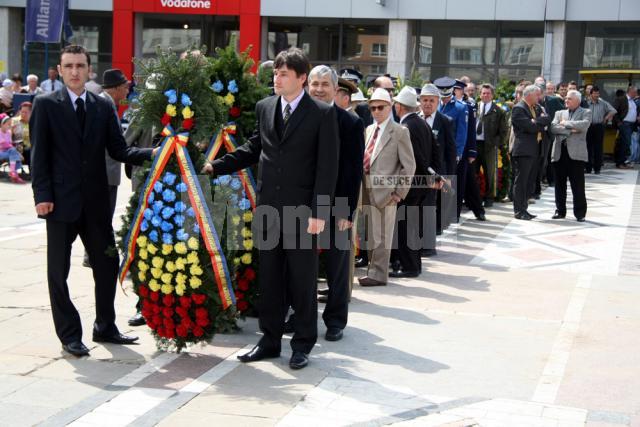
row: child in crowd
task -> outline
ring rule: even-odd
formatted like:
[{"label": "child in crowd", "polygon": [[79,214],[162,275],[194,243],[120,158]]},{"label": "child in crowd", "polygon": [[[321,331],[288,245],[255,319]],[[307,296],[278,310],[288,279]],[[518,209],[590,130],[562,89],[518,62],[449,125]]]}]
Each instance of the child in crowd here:
[{"label": "child in crowd", "polygon": [[22,156],[13,145],[10,127],[11,127],[11,118],[5,114],[0,114],[0,161],[9,160],[10,168],[9,176],[12,182],[22,184],[26,182],[20,178],[17,171],[22,168]]}]

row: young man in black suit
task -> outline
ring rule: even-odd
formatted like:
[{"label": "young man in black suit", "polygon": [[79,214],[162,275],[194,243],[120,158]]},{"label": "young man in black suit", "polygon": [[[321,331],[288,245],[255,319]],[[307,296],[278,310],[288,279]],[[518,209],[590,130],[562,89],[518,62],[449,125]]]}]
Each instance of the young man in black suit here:
[{"label": "young man in black suit", "polygon": [[82,341],[82,328],[80,317],[69,296],[67,281],[72,243],[79,234],[89,255],[95,283],[96,317],[93,328],[93,341],[121,344],[130,344],[138,339],[121,334],[115,324],[114,298],[117,287],[118,257],[111,222],[110,200],[105,162],[105,148],[113,159],[123,162],[139,164],[152,158],[154,150],[129,148],[123,139],[113,107],[104,99],[86,91],[84,86],[91,69],[90,58],[84,47],[71,45],[62,49],[59,70],[67,86],[48,95],[36,97],[30,123],[32,147],[32,187],[38,216],[47,220],[47,261],[49,293],[56,332],[66,351],[77,356],[87,355],[89,351]]},{"label": "young man in black suit", "polygon": [[[296,314],[295,331],[291,341],[292,353],[290,364],[291,369],[304,368],[308,363],[308,355],[317,340],[317,253],[314,236],[323,231],[330,214],[331,198],[335,189],[338,171],[339,141],[335,109],[324,103],[312,99],[304,90],[309,70],[309,61],[300,49],[292,48],[278,54],[274,61],[274,85],[275,95],[260,101],[256,106],[257,123],[255,132],[243,146],[205,166],[203,171],[213,175],[224,175],[260,163],[257,180],[258,204],[253,223],[259,230],[254,230],[254,241],[258,243],[260,262],[260,279],[259,324],[264,335],[252,351],[238,357],[243,363],[279,357],[286,310],[286,301],[290,302]],[[299,217],[292,221],[292,212]]]}]

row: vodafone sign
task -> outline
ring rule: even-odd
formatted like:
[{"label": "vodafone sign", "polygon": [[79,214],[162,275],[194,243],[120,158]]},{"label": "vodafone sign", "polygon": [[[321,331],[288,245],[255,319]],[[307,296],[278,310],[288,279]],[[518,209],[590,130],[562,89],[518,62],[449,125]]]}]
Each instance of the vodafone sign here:
[{"label": "vodafone sign", "polygon": [[196,9],[203,9],[207,10],[211,8],[211,0],[160,0],[161,6],[164,8],[178,8],[185,9],[183,8]]}]

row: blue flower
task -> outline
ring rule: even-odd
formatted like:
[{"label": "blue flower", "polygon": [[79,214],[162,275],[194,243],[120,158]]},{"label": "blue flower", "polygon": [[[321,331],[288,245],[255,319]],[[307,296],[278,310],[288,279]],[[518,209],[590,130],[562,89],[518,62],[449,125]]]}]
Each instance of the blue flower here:
[{"label": "blue flower", "polygon": [[200,234],[200,229],[197,223],[193,225],[193,232],[197,234]]},{"label": "blue flower", "polygon": [[146,220],[150,220],[153,216],[154,215],[154,211],[152,209],[148,208],[146,208],[143,215]]},{"label": "blue flower", "polygon": [[173,219],[175,224],[181,227],[183,226],[185,219],[186,218],[182,215],[178,215],[175,215]]},{"label": "blue flower", "polygon": [[172,223],[171,222],[163,221],[162,220],[161,227],[162,231],[165,232],[171,231],[174,227]]},{"label": "blue flower", "polygon": [[229,201],[231,205],[235,206],[238,205],[238,198],[237,194],[232,194]]},{"label": "blue flower", "polygon": [[212,184],[216,186],[220,185],[219,179],[218,178],[214,178],[213,180],[212,178]]},{"label": "blue flower", "polygon": [[163,191],[162,196],[164,201],[167,202],[172,202],[176,199],[176,195],[174,191],[167,189]]},{"label": "blue flower", "polygon": [[173,185],[177,177],[177,175],[170,172],[166,172],[163,178],[163,181],[165,184],[170,186]]},{"label": "blue flower", "polygon": [[151,222],[154,227],[157,227],[161,225],[163,221],[162,220],[160,217],[160,216],[155,215],[152,219]]},{"label": "blue flower", "polygon": [[182,229],[177,230],[176,235],[176,237],[178,240],[185,241],[189,238],[189,234],[184,231],[184,229],[180,228]]},{"label": "blue flower", "polygon": [[161,193],[162,192],[164,187],[162,182],[161,181],[157,181],[154,185],[154,191]]},{"label": "blue flower", "polygon": [[245,198],[242,198],[238,204],[238,205],[241,210],[247,210],[251,208],[251,204],[249,200]]},{"label": "blue flower", "polygon": [[154,242],[157,242],[158,240],[158,232],[155,230],[154,230],[149,233],[149,239]]},{"label": "blue flower", "polygon": [[174,213],[174,209],[170,207],[164,207],[161,213],[163,219],[167,219],[171,217]]},{"label": "blue flower", "polygon": [[230,93],[237,93],[238,91],[238,89],[237,84],[235,80],[231,80],[228,84],[227,88]]},{"label": "blue flower", "polygon": [[147,199],[147,203],[152,203],[155,199],[155,193],[151,192],[150,192],[148,197]]},{"label": "blue flower", "polygon": [[223,175],[218,178],[220,184],[225,186],[228,185],[231,180],[231,176],[229,175]]},{"label": "blue flower", "polygon": [[173,243],[173,236],[169,233],[163,233],[162,238],[163,243],[168,245],[172,245]]},{"label": "blue flower", "polygon": [[211,88],[217,93],[221,92],[224,88],[224,87],[223,83],[219,80],[212,84]]},{"label": "blue flower", "polygon": [[180,213],[185,211],[186,209],[186,205],[183,201],[179,201],[175,203],[174,208],[175,212],[176,212]]},{"label": "blue flower", "polygon": [[173,89],[172,89],[164,92],[164,94],[168,99],[168,103],[171,104],[175,104],[177,101],[177,94],[175,90]]},{"label": "blue flower", "polygon": [[190,217],[195,217],[195,212],[193,208],[191,207],[189,207],[187,211],[187,215]]},{"label": "blue flower", "polygon": [[153,210],[154,214],[158,215],[164,206],[164,203],[160,200],[158,200],[153,203]]},{"label": "blue flower", "polygon": [[140,229],[142,232],[146,231],[149,227],[148,221],[147,220],[143,220],[141,224]]},{"label": "blue flower", "polygon": [[181,193],[187,191],[187,185],[184,183],[182,182],[176,185],[176,190]]},{"label": "blue flower", "polygon": [[184,92],[181,96],[181,104],[186,107],[187,106],[191,106],[192,104],[192,103],[189,96],[185,93]]},{"label": "blue flower", "polygon": [[237,178],[233,178],[230,183],[230,185],[232,189],[237,191],[238,190],[242,187],[242,185],[241,181]]}]

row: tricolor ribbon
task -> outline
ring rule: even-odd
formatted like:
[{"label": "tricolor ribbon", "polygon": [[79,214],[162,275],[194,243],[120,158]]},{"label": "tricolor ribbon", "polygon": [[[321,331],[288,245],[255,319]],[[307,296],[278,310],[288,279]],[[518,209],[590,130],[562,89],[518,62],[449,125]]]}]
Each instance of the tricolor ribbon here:
[{"label": "tricolor ribbon", "polygon": [[[236,135],[236,123],[230,122],[221,129],[212,139],[205,156],[208,162],[213,162],[223,145],[228,153],[234,152],[238,146],[233,135]],[[243,186],[247,198],[250,202],[253,210],[255,209],[257,200],[256,195],[256,187],[254,179],[250,169],[244,169],[237,172],[239,178]]]},{"label": "tricolor ribbon", "polygon": [[187,186],[187,191],[199,228],[212,263],[213,270],[222,304],[225,309],[231,305],[235,304],[235,297],[232,287],[230,276],[218,236],[215,230],[207,204],[198,181],[196,172],[186,147],[189,137],[187,132],[176,134],[171,125],[166,125],[161,134],[165,137],[156,156],[153,161],[151,168],[141,192],[138,207],[134,215],[129,232],[126,237],[125,242],[126,253],[120,267],[119,278],[121,283],[123,283],[130,266],[134,259],[137,238],[139,234],[144,212],[148,205],[148,198],[170,159],[175,152],[182,179]]}]

